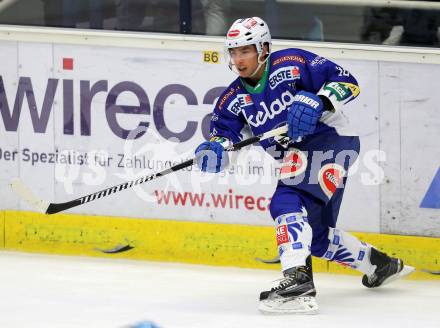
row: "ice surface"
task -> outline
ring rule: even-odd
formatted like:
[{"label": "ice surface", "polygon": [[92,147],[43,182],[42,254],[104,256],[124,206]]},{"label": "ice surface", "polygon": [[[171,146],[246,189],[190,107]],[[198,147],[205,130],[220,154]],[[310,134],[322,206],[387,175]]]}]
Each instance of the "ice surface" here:
[{"label": "ice surface", "polygon": [[119,260],[84,257],[70,257],[9,252],[0,252],[0,328],[28,327],[61,328],[65,327],[122,328],[141,321],[152,321],[163,328],[186,327],[253,327],[337,328],[346,327],[408,327],[415,328],[440,327],[438,311],[440,304],[440,281],[415,281],[405,280],[397,281],[380,289],[370,290],[363,287],[360,282],[360,277],[323,274],[315,274],[320,314],[313,316],[288,315],[280,316],[265,316],[257,312],[259,292],[272,284],[280,275],[277,271],[244,269],[152,262]]}]

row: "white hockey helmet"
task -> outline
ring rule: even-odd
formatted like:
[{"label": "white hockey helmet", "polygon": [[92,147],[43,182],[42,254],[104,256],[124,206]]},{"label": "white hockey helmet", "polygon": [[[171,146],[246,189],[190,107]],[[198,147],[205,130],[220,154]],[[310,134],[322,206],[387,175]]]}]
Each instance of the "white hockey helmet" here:
[{"label": "white hockey helmet", "polygon": [[269,47],[269,54],[271,49],[271,37],[270,32],[268,26],[265,21],[258,17],[253,17],[249,18],[245,18],[239,19],[234,22],[229,29],[227,33],[225,44],[226,48],[229,49],[242,46],[254,44],[259,54],[263,51],[263,47],[264,43],[268,43]]},{"label": "white hockey helmet", "polygon": [[[268,26],[264,20],[258,17],[252,17],[250,18],[244,18],[238,19],[232,24],[227,33],[225,43],[225,53],[229,67],[233,70],[234,65],[229,55],[229,50],[233,48],[249,45],[255,45],[258,55],[259,68],[266,61],[267,57],[261,61],[260,57],[264,48],[264,43],[268,44],[269,55],[271,51],[271,35]],[[255,71],[252,75],[253,75],[257,72]]]}]

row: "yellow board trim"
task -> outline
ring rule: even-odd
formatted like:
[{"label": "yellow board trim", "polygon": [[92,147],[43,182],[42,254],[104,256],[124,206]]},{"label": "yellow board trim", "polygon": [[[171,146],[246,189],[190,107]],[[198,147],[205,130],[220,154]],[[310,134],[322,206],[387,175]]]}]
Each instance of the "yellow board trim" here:
[{"label": "yellow board trim", "polygon": [[[144,219],[68,214],[47,215],[31,212],[6,210],[0,213],[0,226],[4,232],[0,238],[0,244],[4,249],[29,252],[50,253],[69,255],[78,255],[145,260],[167,261],[250,268],[279,269],[279,264],[266,264],[256,261],[256,257],[268,259],[273,258],[277,255],[274,231],[273,227],[183,221]],[[365,233],[353,233],[360,239],[374,245],[392,255],[398,255],[407,263],[421,269],[439,270],[440,256],[440,239],[436,238]],[[356,271],[321,259],[313,258],[314,272],[327,272],[349,274],[360,274]],[[440,279],[440,276],[422,272],[419,270],[410,277],[426,279]],[[128,245],[133,248],[124,252],[113,254],[107,254],[102,251]]]},{"label": "yellow board trim", "polygon": [[0,248],[4,248],[5,246],[5,218],[4,220],[5,213],[2,211],[0,211]]}]

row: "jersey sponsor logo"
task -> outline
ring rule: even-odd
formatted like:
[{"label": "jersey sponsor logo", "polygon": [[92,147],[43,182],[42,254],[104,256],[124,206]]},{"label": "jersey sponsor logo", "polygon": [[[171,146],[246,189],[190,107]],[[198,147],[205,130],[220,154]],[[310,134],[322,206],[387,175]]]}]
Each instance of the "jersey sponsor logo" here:
[{"label": "jersey sponsor logo", "polygon": [[298,149],[294,148],[287,153],[283,159],[283,162],[281,166],[280,178],[283,179],[294,177],[304,173],[307,167],[307,157],[305,153]]},{"label": "jersey sponsor logo", "polygon": [[226,101],[234,94],[236,90],[232,87],[223,95],[223,96],[220,100],[219,104],[218,106],[220,111],[222,109]]},{"label": "jersey sponsor logo", "polygon": [[243,112],[248,123],[250,125],[254,127],[258,127],[264,125],[268,119],[272,119],[279,114],[288,108],[294,101],[294,97],[292,93],[287,90],[281,94],[281,99],[275,99],[268,107],[264,102],[260,102],[260,105],[263,109],[263,111],[259,111],[254,115],[251,114],[247,116],[245,111]]},{"label": "jersey sponsor logo", "polygon": [[302,64],[305,64],[305,60],[302,56],[294,55],[286,55],[288,56],[283,56],[274,60],[272,63],[272,66],[275,66],[284,62],[289,61],[298,62]]},{"label": "jersey sponsor logo", "polygon": [[340,165],[335,163],[331,163],[323,166],[318,173],[318,181],[321,188],[326,196],[330,199],[336,191],[338,186],[342,183],[342,180],[345,174],[345,169]]},{"label": "jersey sponsor logo", "polygon": [[288,230],[287,225],[281,225],[276,227],[276,234],[277,244],[278,246],[285,243],[289,242]]},{"label": "jersey sponsor logo", "polygon": [[236,98],[228,105],[227,110],[233,114],[237,116],[238,116],[241,111],[241,108],[240,103],[238,98]]},{"label": "jersey sponsor logo", "polygon": [[339,82],[339,84],[341,84],[350,89],[351,92],[354,97],[357,97],[359,95],[360,91],[359,85],[358,87],[357,85],[351,83],[343,82]]},{"label": "jersey sponsor logo", "polygon": [[350,90],[346,86],[341,83],[335,82],[329,82],[323,89],[328,91],[335,96],[338,101],[342,101],[349,97],[351,94]]},{"label": "jersey sponsor logo", "polygon": [[318,56],[314,58],[310,63],[311,66],[316,66],[324,64],[327,60],[328,59]]},{"label": "jersey sponsor logo", "polygon": [[285,81],[292,81],[296,80],[300,78],[300,71],[298,66],[290,66],[286,67],[282,67],[273,72],[269,77],[269,85],[272,90],[278,86],[281,83]]},{"label": "jersey sponsor logo", "polygon": [[244,107],[248,106],[253,105],[253,101],[250,95],[251,94],[241,94],[237,96],[239,103],[241,107]]},{"label": "jersey sponsor logo", "polygon": [[214,128],[213,128],[209,136],[211,137],[209,138],[215,137],[218,133],[218,131]]},{"label": "jersey sponsor logo", "polygon": [[246,107],[254,104],[253,103],[251,96],[248,94],[240,94],[228,105],[227,110],[237,116],[239,115],[243,107]]},{"label": "jersey sponsor logo", "polygon": [[240,34],[240,30],[230,30],[228,33],[228,37],[234,38],[239,36]]},{"label": "jersey sponsor logo", "polygon": [[318,108],[320,104],[315,100],[304,95],[297,95],[294,97],[294,101],[296,102],[300,102],[310,106],[316,109]]}]

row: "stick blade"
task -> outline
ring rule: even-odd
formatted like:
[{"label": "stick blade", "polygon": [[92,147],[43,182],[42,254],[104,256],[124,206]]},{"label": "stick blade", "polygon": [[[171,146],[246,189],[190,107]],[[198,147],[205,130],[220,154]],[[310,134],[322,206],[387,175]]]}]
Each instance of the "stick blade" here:
[{"label": "stick blade", "polygon": [[29,189],[20,178],[14,178],[10,183],[10,185],[13,191],[23,200],[29,205],[33,208],[37,210],[42,213],[46,213],[46,211],[49,205],[49,203],[43,200],[36,197]]},{"label": "stick blade", "polygon": [[275,264],[280,263],[280,258],[281,257],[277,256],[271,259],[265,259],[257,257],[256,256],[255,260],[266,264]]}]

